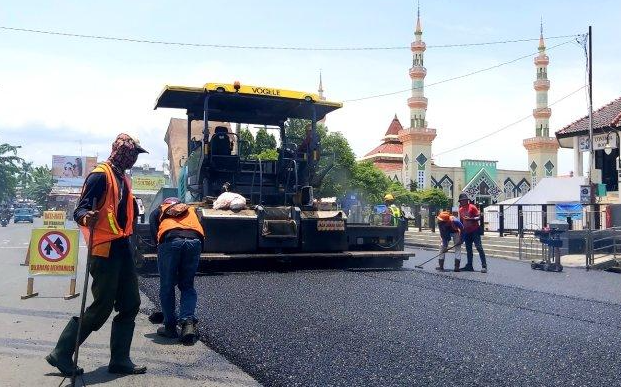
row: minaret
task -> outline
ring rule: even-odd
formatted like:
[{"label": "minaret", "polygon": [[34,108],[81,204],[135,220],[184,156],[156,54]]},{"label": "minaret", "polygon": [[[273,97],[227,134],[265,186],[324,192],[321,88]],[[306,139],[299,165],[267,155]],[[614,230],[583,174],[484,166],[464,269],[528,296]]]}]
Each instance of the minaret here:
[{"label": "minaret", "polygon": [[[322,83],[322,73],[320,69],[319,79],[318,92],[319,99],[322,101],[325,101],[326,99],[323,93],[324,91]],[[324,116],[325,117],[317,122],[325,125],[326,117]]]},{"label": "minaret", "polygon": [[323,93],[324,89],[323,90],[322,79],[322,73],[320,69],[319,80],[318,93],[320,100],[326,100],[326,99]]},{"label": "minaret", "polygon": [[420,16],[420,7],[418,7],[415,34],[415,41],[411,43],[411,50],[413,54],[412,66],[409,71],[409,75],[412,81],[412,88],[411,97],[407,100],[410,111],[410,127],[399,131],[399,138],[403,145],[403,168],[404,184],[407,188],[412,180],[419,188],[428,188],[431,174],[431,150],[432,142],[436,136],[436,130],[427,127],[426,114],[428,101],[424,94],[424,79],[426,75],[426,69],[424,65],[424,53],[426,46],[422,39],[422,32]]},{"label": "minaret", "polygon": [[536,92],[536,107],[533,111],[533,115],[535,119],[535,137],[526,139],[522,142],[528,153],[528,167],[531,174],[531,186],[535,186],[543,177],[553,177],[557,175],[557,155],[559,146],[555,137],[550,137],[549,128],[549,121],[551,114],[551,110],[548,106],[548,93],[550,86],[550,82],[547,77],[547,67],[549,63],[549,58],[546,54],[545,49],[545,44],[543,36],[543,26],[541,22],[540,31],[540,36],[538,49],[539,53],[534,59],[534,63],[536,68],[536,79],[534,82],[534,88]]}]

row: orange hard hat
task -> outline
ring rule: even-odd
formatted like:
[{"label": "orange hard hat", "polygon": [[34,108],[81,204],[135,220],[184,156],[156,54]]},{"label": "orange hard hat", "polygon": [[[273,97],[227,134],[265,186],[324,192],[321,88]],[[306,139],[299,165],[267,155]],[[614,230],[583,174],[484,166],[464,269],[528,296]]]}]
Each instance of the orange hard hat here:
[{"label": "orange hard hat", "polygon": [[439,213],[437,217],[437,220],[441,222],[445,222],[450,221],[451,217],[451,213],[447,211],[443,211]]}]

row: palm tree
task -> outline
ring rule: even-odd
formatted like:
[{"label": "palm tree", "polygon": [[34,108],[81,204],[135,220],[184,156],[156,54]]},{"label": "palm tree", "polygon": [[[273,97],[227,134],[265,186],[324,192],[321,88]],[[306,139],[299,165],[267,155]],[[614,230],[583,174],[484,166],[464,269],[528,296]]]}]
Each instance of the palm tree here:
[{"label": "palm tree", "polygon": [[15,189],[18,180],[17,177],[20,172],[20,165],[23,161],[23,159],[17,156],[17,150],[20,146],[14,146],[4,143],[0,145],[0,202],[7,200],[15,195]]},{"label": "palm tree", "polygon": [[50,168],[46,165],[33,168],[30,178],[30,183],[26,189],[26,193],[28,197],[36,202],[37,204],[45,207],[47,202],[49,193],[51,192],[54,181]]}]

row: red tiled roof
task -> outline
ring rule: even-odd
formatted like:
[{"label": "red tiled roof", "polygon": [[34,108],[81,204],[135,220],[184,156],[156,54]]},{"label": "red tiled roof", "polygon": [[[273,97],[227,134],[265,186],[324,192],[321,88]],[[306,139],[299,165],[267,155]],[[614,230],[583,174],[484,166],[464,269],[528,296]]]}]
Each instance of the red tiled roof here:
[{"label": "red tiled roof", "polygon": [[395,113],[395,116],[391,122],[385,134],[385,136],[392,135],[398,135],[398,132],[403,129],[403,128]]},{"label": "red tiled roof", "polygon": [[400,143],[389,142],[385,142],[375,148],[366,154],[365,157],[380,153],[397,154],[401,155],[403,152],[403,145]]},{"label": "red tiled roof", "polygon": [[[613,101],[593,112],[593,128],[595,129],[618,125],[621,120],[621,97]],[[589,129],[589,120],[588,115],[581,118],[568,125],[556,132],[557,137],[569,137],[574,133],[588,131]]]},{"label": "red tiled roof", "polygon": [[400,171],[402,167],[402,162],[398,161],[394,162],[373,162],[374,165],[381,170],[385,172],[392,171]]}]

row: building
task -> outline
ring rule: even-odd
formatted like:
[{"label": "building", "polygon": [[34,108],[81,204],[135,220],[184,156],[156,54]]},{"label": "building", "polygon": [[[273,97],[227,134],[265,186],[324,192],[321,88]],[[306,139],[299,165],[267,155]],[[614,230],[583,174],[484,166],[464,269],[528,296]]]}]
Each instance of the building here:
[{"label": "building", "polygon": [[[594,154],[593,167],[591,175],[593,183],[602,183],[606,185],[607,191],[619,191],[616,160],[619,155],[618,133],[621,128],[621,97],[594,111],[592,116],[593,124],[593,132]],[[574,176],[583,176],[583,152],[589,152],[589,119],[588,115],[569,124],[556,132],[556,137],[561,147],[574,150]]]},{"label": "building", "polygon": [[[170,182],[173,187],[177,186],[182,166],[184,166],[188,155],[188,128],[187,119],[171,118],[164,138],[168,148],[168,156],[170,172]],[[191,120],[191,139],[195,141],[202,141],[204,124],[203,120]],[[231,128],[229,123],[214,122],[210,121],[208,127],[210,135],[212,135],[216,126],[225,126],[231,133]]]},{"label": "building", "polygon": [[437,134],[436,129],[429,126],[426,116],[428,101],[424,93],[424,81],[428,71],[424,66],[424,57],[426,45],[422,38],[423,34],[419,10],[416,21],[415,40],[411,44],[411,50],[413,54],[412,67],[408,70],[411,81],[411,95],[407,101],[410,111],[408,126],[404,127],[396,115],[390,123],[379,145],[359,159],[359,161],[370,161],[387,175],[391,180],[400,182],[407,188],[440,188],[456,202],[460,192],[466,193],[470,199],[482,204],[488,204],[523,195],[543,177],[557,176],[557,154],[558,144],[555,138],[549,136],[549,120],[551,113],[547,100],[550,83],[547,77],[547,67],[549,59],[545,52],[545,46],[542,28],[540,32],[539,53],[534,59],[536,70],[534,86],[536,93],[536,104],[533,113],[535,120],[535,137],[525,139],[523,145],[527,148],[529,170],[516,170],[498,169],[498,161],[490,160],[467,159],[461,161],[460,166],[454,167],[445,167],[436,165],[433,159],[432,146]]}]

